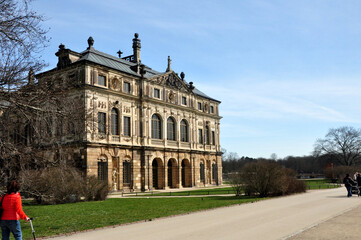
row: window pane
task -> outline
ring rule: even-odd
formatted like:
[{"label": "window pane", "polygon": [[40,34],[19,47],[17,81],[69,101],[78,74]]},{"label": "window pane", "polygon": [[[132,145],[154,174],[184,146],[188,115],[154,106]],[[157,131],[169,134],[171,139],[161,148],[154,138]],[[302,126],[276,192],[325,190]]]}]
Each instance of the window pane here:
[{"label": "window pane", "polygon": [[204,140],[205,144],[210,144],[209,137],[209,128],[207,125],[205,128],[205,139]]},{"label": "window pane", "polygon": [[198,104],[198,110],[202,110],[202,105],[199,101]]},{"label": "window pane", "polygon": [[119,135],[119,117],[118,112],[117,110],[113,108],[111,114],[111,131],[112,135]]},{"label": "window pane", "polygon": [[155,88],[154,91],[154,97],[156,98],[160,98],[160,90]]},{"label": "window pane", "polygon": [[127,161],[124,161],[123,164],[123,183],[126,184],[130,184],[131,182],[131,163]]},{"label": "window pane", "polygon": [[203,143],[203,133],[202,129],[199,129],[198,132],[199,137],[198,135],[199,138],[199,143]]},{"label": "window pane", "polygon": [[98,75],[98,85],[105,86],[106,86],[106,77],[102,75]]},{"label": "window pane", "polygon": [[205,180],[205,168],[203,163],[200,163],[200,180],[203,181]]},{"label": "window pane", "polygon": [[176,140],[175,135],[175,123],[174,119],[170,117],[171,118],[168,118],[167,122],[167,126],[168,140],[171,140],[175,141]]},{"label": "window pane", "polygon": [[182,97],[182,103],[183,105],[187,105],[187,101],[186,97]]},{"label": "window pane", "polygon": [[108,179],[108,163],[106,162],[98,162],[98,179],[103,181],[107,181]]},{"label": "window pane", "polygon": [[131,136],[131,128],[130,117],[124,117],[123,121],[124,129],[124,136]]},{"label": "window pane", "polygon": [[123,92],[128,93],[130,93],[130,83],[128,82],[124,82],[123,87]]},{"label": "window pane", "polygon": [[186,121],[184,120],[182,120],[180,125],[181,131],[181,141],[184,142],[188,142],[188,126]]},{"label": "window pane", "polygon": [[160,117],[154,114],[152,117],[152,138],[157,139],[161,139],[161,122]]},{"label": "window pane", "polygon": [[101,133],[105,134],[106,132],[106,113],[99,112],[98,115],[98,132]]}]

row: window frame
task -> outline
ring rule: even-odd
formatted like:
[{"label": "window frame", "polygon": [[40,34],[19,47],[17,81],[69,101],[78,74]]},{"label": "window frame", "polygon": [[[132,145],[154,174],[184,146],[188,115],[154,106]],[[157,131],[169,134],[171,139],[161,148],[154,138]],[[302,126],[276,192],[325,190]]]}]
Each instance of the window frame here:
[{"label": "window frame", "polygon": [[180,123],[180,133],[181,137],[180,138],[181,142],[189,142],[189,138],[188,131],[189,127],[188,123],[184,118]]},{"label": "window frame", "polygon": [[153,114],[152,116],[151,123],[151,135],[152,139],[162,139],[162,121],[161,117],[157,114]]},{"label": "window frame", "polygon": [[167,140],[176,141],[176,122],[174,118],[173,117],[169,117],[167,120]]},{"label": "window frame", "polygon": [[131,93],[131,83],[127,81],[124,81],[123,84],[123,92],[126,93]]},{"label": "window frame", "polygon": [[119,123],[119,112],[116,108],[112,108],[111,113],[111,134],[117,136],[121,135],[120,134]]},{"label": "window frame", "polygon": [[106,124],[106,113],[104,112],[98,112],[98,133],[101,134],[106,134],[107,129]]},{"label": "window frame", "polygon": [[182,97],[182,105],[187,105],[187,97],[183,96]]},{"label": "window frame", "polygon": [[202,110],[202,103],[200,102],[198,102],[198,110]]},{"label": "window frame", "polygon": [[160,94],[161,96],[160,92],[160,89],[156,88],[154,88],[153,95],[154,98],[160,99]]},{"label": "window frame", "polygon": [[[103,74],[98,74],[97,83],[97,85],[105,87],[107,86],[107,79],[105,75]],[[102,82],[103,81],[104,81],[102,85],[100,82],[100,78],[103,78]]]},{"label": "window frame", "polygon": [[198,142],[199,144],[203,144],[204,140],[203,142],[203,129],[198,129]]},{"label": "window frame", "polygon": [[123,135],[126,137],[130,137],[131,135],[131,117],[127,116],[123,116]]}]

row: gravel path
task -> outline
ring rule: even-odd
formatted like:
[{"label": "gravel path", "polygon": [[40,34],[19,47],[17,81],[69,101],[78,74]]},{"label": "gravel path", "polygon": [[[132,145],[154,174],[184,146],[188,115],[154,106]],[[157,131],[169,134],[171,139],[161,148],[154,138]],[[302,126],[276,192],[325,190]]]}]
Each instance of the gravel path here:
[{"label": "gravel path", "polygon": [[[320,228],[331,222],[333,226],[337,227],[336,232],[343,232],[342,227],[338,219],[352,214],[356,209],[360,217],[361,209],[361,198],[356,197],[346,198],[346,192],[344,188],[335,188],[337,189],[318,190],[310,191],[304,194],[299,194],[286,197],[281,197],[254,203],[222,208],[155,220],[147,222],[126,225],[84,232],[68,236],[62,236],[54,239],[74,240],[113,239],[142,240],[172,240],[185,239],[189,240],[234,239],[245,239],[249,240],[270,239],[354,239],[356,238],[346,238],[342,237],[332,238],[322,237],[330,233],[326,225],[324,230]],[[350,219],[354,224],[357,219]],[[313,235],[315,238],[308,237]],[[350,229],[354,230],[354,226]]]}]

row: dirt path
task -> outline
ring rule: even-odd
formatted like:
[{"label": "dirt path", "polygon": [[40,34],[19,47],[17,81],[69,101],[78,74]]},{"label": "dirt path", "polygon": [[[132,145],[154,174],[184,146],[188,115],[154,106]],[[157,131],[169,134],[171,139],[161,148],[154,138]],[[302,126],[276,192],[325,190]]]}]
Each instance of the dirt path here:
[{"label": "dirt path", "polygon": [[361,198],[356,197],[348,198],[345,197],[346,193],[344,188],[338,188],[337,189],[310,191],[304,194],[300,194],[286,197],[282,197],[254,203],[235,206],[206,211],[180,216],[160,219],[148,222],[126,225],[117,227],[85,232],[69,236],[63,236],[53,239],[83,240],[104,239],[151,240],[192,239],[196,240],[211,239],[287,239],[287,238],[333,218],[337,216],[361,205]]}]

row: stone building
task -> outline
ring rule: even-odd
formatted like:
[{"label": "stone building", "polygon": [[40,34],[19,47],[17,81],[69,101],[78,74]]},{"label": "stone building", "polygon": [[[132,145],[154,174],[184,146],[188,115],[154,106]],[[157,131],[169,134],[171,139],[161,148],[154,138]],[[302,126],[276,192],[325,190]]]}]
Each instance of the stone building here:
[{"label": "stone building", "polygon": [[[80,149],[72,149],[78,153],[83,162],[82,167],[87,174],[96,175],[101,179],[107,181],[112,190],[128,191],[160,189],[215,185],[220,185],[222,181],[222,164],[220,138],[220,130],[219,101],[208,96],[193,86],[192,82],[187,83],[183,72],[179,75],[171,69],[171,61],[168,56],[168,65],[165,72],[158,72],[145,65],[141,61],[141,42],[136,33],[133,42],[133,55],[121,57],[122,52],[118,52],[119,57],[115,57],[99,51],[93,47],[94,41],[90,36],[88,40],[88,48],[84,51],[79,53],[66,48],[62,43],[57,53],[58,63],[56,68],[36,75],[39,84],[57,85],[66,89],[67,85],[77,86],[72,90],[71,96],[81,96],[84,101],[84,116],[83,133],[79,135],[82,143]],[[62,138],[63,143],[71,146],[73,138]]]}]

